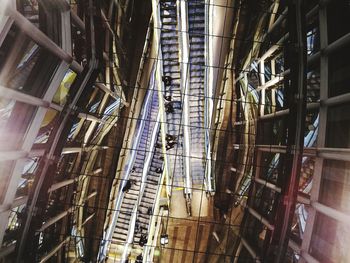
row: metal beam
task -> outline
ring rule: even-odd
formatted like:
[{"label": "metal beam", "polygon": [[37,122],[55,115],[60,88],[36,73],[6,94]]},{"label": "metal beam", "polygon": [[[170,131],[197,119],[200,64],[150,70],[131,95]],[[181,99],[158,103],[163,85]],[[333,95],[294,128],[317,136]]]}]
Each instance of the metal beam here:
[{"label": "metal beam", "polygon": [[9,203],[0,205],[0,213],[8,211],[10,209],[15,208],[22,205],[26,203],[28,199],[28,196],[21,196],[19,197],[14,199],[12,203],[8,204]]},{"label": "metal beam", "polygon": [[64,147],[61,153],[62,155],[67,154],[76,153],[80,153],[86,150],[83,149],[85,148],[79,147]]},{"label": "metal beam", "polygon": [[[326,158],[324,159],[339,160],[350,161],[350,149],[348,148],[339,148],[319,147],[305,147],[303,150],[303,155],[305,156],[318,157]],[[234,149],[239,150],[237,149],[252,148],[256,149],[259,151],[263,152],[282,153],[286,153],[287,151],[287,147],[282,145],[260,145],[238,144],[233,144],[234,148]],[[292,146],[290,150],[294,151],[296,147]],[[232,171],[235,171],[235,168],[231,168]]]},{"label": "metal beam", "polygon": [[61,249],[65,244],[69,242],[70,238],[71,237],[68,237],[60,243],[49,252],[42,258],[41,258],[39,262],[42,263],[46,262],[47,261]]},{"label": "metal beam", "polygon": [[255,177],[254,179],[256,183],[260,183],[258,184],[265,186],[270,189],[279,193],[281,192],[281,188],[277,186],[276,185],[266,181],[267,180],[265,180]]},{"label": "metal beam", "polygon": [[[74,207],[71,207],[66,210],[67,211],[62,212],[46,221],[37,231],[40,232],[44,231],[47,228],[53,224],[60,220],[67,215],[73,212],[74,211]],[[85,202],[86,201],[93,197],[97,194],[97,192],[93,192],[85,198]]]},{"label": "metal beam", "polygon": [[46,150],[33,150],[28,152],[26,151],[21,150],[17,151],[0,151],[0,161],[10,161],[14,160],[30,158],[35,157],[40,157],[44,155],[45,151]]},{"label": "metal beam", "polygon": [[311,201],[310,202],[310,197],[307,195],[300,192],[299,193],[297,197],[297,202],[302,204],[309,205],[310,205]]},{"label": "metal beam", "polygon": [[[251,122],[255,122],[258,120],[267,120],[277,118],[279,117],[288,115],[290,111],[289,109],[285,109],[273,113],[267,114],[263,116],[259,116],[257,119],[253,119],[242,121],[236,122],[235,121],[234,126],[244,125]],[[320,107],[320,103],[316,102],[312,102],[314,103],[308,103],[306,107],[308,111],[309,110],[312,110],[317,109]]]},{"label": "metal beam", "polygon": [[99,192],[95,191],[91,193],[85,198],[85,202],[86,201],[97,195],[97,193]]},{"label": "metal beam", "polygon": [[321,263],[313,257],[308,253],[305,251],[301,251],[301,257],[308,263]]},{"label": "metal beam", "polygon": [[115,99],[118,99],[119,98],[125,107],[129,107],[131,105],[123,99],[123,96],[120,96],[120,97],[113,92],[107,87],[102,83],[98,82],[97,81],[94,85],[98,88],[102,90],[103,91],[108,94]]},{"label": "metal beam", "polygon": [[[20,102],[39,107],[50,108],[58,111],[62,111],[63,110],[63,106],[53,103],[37,97],[23,93],[23,92],[13,89],[8,88],[1,85],[0,86],[0,93],[2,98],[12,99]],[[101,119],[90,114],[80,112],[78,115],[79,118],[84,118],[91,121],[96,122],[103,123],[105,122]]]},{"label": "metal beam", "polygon": [[101,16],[105,25],[106,25],[107,29],[109,30],[113,37],[114,39],[115,35],[114,32],[109,22],[109,21],[106,16],[102,9],[101,10]]},{"label": "metal beam", "polygon": [[92,214],[86,218],[82,224],[81,223],[81,227],[82,227],[94,217],[96,213],[94,213]]},{"label": "metal beam", "polygon": [[[10,30],[13,23],[13,19],[7,16],[4,16],[1,9],[0,14],[0,46],[1,46],[7,35],[9,31]],[[16,5],[16,3],[12,1],[9,1],[11,5]]]},{"label": "metal beam", "polygon": [[73,23],[83,32],[85,32],[85,24],[76,13],[72,10],[70,12]]},{"label": "metal beam", "polygon": [[93,175],[95,175],[100,173],[104,170],[101,168],[97,168],[97,169],[93,171]]},{"label": "metal beam", "polygon": [[61,182],[56,183],[52,185],[51,186],[48,190],[48,193],[52,192],[58,189],[71,184],[74,183],[75,180],[73,179],[69,179]]},{"label": "metal beam", "polygon": [[0,260],[6,256],[7,256],[15,251],[16,245],[16,243],[14,243],[10,245],[5,247],[1,247],[0,252]]},{"label": "metal beam", "polygon": [[343,223],[347,225],[350,225],[350,215],[348,214],[346,214],[333,208],[329,207],[318,202],[311,202],[312,207],[316,209],[316,211],[321,213],[333,219]]},{"label": "metal beam", "polygon": [[[268,82],[264,83],[256,88],[256,91],[261,91],[272,87],[278,84],[284,80],[284,77],[288,71],[285,71],[281,73],[282,74],[276,76],[270,80]],[[262,62],[259,63],[262,64]]]},{"label": "metal beam", "polygon": [[6,151],[4,152],[0,152],[0,161],[5,161],[16,160],[24,158],[28,158],[28,152],[24,151]]},{"label": "metal beam", "polygon": [[241,239],[241,242],[255,261],[253,262],[260,263],[261,263],[261,261],[259,257],[258,257],[256,252],[254,250],[244,238],[240,235],[239,235]]},{"label": "metal beam", "polygon": [[[212,16],[215,7],[211,3],[210,5],[210,0],[206,0],[205,3],[204,14],[205,12],[204,19],[205,24],[204,47],[205,68],[204,91],[204,117],[205,139],[205,185],[205,190],[208,192],[213,192],[215,183],[213,183],[215,176],[212,181],[212,150],[211,129],[213,117],[214,107],[214,92],[216,83],[215,80],[217,77],[217,70],[214,66],[215,56],[214,46],[218,45],[219,47],[219,42],[215,44],[214,38],[210,37],[210,35],[215,35],[213,23],[215,22]],[[225,30],[223,26],[222,34],[224,35]],[[222,49],[223,42],[221,42],[221,47]],[[186,18],[188,13],[186,12]],[[225,17],[226,19],[226,12]]]},{"label": "metal beam", "polygon": [[261,56],[257,62],[258,63],[265,61],[267,59],[277,51],[282,48],[282,44],[288,39],[289,35],[289,33],[287,33],[274,45],[273,45]]},{"label": "metal beam", "polygon": [[[324,54],[318,51],[318,59],[320,59],[320,101],[328,101],[328,57],[323,55]],[[324,159],[317,157],[315,162],[313,178],[311,191],[310,198],[311,202],[317,202],[319,198],[319,194],[321,183],[321,179]],[[302,250],[308,252],[310,247],[311,240],[313,233],[314,224],[316,219],[316,209],[312,206],[309,207],[306,223],[305,232],[304,230],[302,245],[301,246]],[[326,48],[328,45],[328,26],[327,9],[320,2],[319,18],[320,46],[321,50]],[[325,142],[327,126],[328,107],[325,107],[321,105],[319,112],[319,123],[317,139],[317,147],[325,147]],[[310,262],[304,256],[300,262]]]},{"label": "metal beam", "polygon": [[270,224],[268,220],[261,215],[255,210],[252,208],[248,206],[246,206],[246,208],[249,212],[252,215],[262,223],[270,230],[272,231],[274,230],[274,226]]},{"label": "metal beam", "polygon": [[104,125],[105,121],[101,119],[103,118],[99,118],[90,114],[86,113],[84,113],[80,112],[78,115],[79,118],[88,120],[94,122],[103,123]]},{"label": "metal beam", "polygon": [[316,53],[308,57],[308,64],[311,65],[315,64],[316,62],[320,60],[323,55],[323,57],[327,57],[329,56],[333,53],[340,49],[345,47],[350,44],[350,33],[347,34],[342,37],[323,48],[321,48],[321,51],[319,51]]},{"label": "metal beam", "polygon": [[11,99],[31,105],[36,106],[44,107],[45,108],[49,108],[51,103],[40,98],[29,95],[17,90],[5,87],[5,86],[0,85],[0,93],[2,98]]},{"label": "metal beam", "polygon": [[28,197],[29,196],[21,196],[16,198],[15,198],[13,202],[12,204],[11,202],[11,208],[15,208],[22,205],[27,203]]},{"label": "metal beam", "polygon": [[[266,85],[265,78],[265,67],[264,60],[261,60],[259,64],[260,74],[259,75],[261,86],[256,89],[256,90],[261,92],[260,95],[260,99],[258,108],[259,116],[264,116],[265,114],[264,115],[266,100],[266,91],[265,93],[266,88],[260,88],[263,87]],[[274,79],[270,79],[272,80],[268,82],[270,82],[277,79],[278,81],[279,77],[275,77]],[[283,81],[283,76],[282,79]],[[245,98],[246,100],[246,95]]]},{"label": "metal beam", "polygon": [[278,18],[272,25],[265,36],[264,38],[266,38],[266,35],[269,35],[270,34],[276,29],[280,26],[285,19],[288,13],[288,8],[285,8],[281,14]]},{"label": "metal beam", "polygon": [[[264,115],[264,116],[259,117],[259,120],[265,120],[274,118],[287,115],[289,114],[289,109],[284,109],[286,110],[281,110],[274,113]],[[311,110],[316,109],[320,107],[320,103],[316,102],[312,103],[308,103],[307,106],[307,110]]]},{"label": "metal beam", "polygon": [[335,52],[336,51],[340,50],[340,49],[345,47],[350,44],[350,33],[347,34],[343,36],[331,43],[326,47],[322,50],[321,51],[322,55],[327,56],[328,56]]},{"label": "metal beam", "polygon": [[74,211],[74,207],[72,207],[66,210],[67,211],[62,212],[46,221],[37,231],[40,232],[44,231],[47,228],[58,221],[63,218],[70,213]]},{"label": "metal beam", "polygon": [[110,147],[108,146],[94,145],[96,146],[84,147],[64,147],[61,154],[67,154],[76,153],[87,152],[95,150],[100,150],[107,149]]},{"label": "metal beam", "polygon": [[[255,182],[268,188],[276,192],[281,193],[281,188],[263,179],[254,177],[254,180]],[[308,205],[310,205],[310,198],[306,197],[306,196],[299,193],[297,197],[297,202],[300,203]]]},{"label": "metal beam", "polygon": [[288,241],[288,246],[295,252],[298,254],[300,254],[301,250],[300,246],[291,239]]},{"label": "metal beam", "polygon": [[346,93],[346,94],[339,95],[334,97],[328,98],[324,100],[321,100],[321,106],[332,106],[341,104],[350,102],[350,93]]},{"label": "metal beam", "polygon": [[336,160],[350,161],[350,149],[348,148],[317,148],[317,156],[327,159]]}]

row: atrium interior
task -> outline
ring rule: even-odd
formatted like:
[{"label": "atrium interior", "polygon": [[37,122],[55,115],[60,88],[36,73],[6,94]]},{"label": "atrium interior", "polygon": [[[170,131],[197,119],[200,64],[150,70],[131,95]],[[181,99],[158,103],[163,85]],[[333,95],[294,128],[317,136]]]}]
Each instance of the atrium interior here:
[{"label": "atrium interior", "polygon": [[350,40],[350,0],[2,0],[0,8],[0,263],[54,262],[177,263],[224,263],[255,262],[278,263],[350,263],[350,87]]}]

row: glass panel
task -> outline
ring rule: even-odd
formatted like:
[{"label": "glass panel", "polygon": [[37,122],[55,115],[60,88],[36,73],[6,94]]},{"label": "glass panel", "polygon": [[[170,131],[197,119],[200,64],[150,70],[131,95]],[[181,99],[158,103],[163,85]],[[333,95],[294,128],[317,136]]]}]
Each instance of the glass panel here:
[{"label": "glass panel", "polygon": [[309,194],[311,189],[311,183],[314,172],[315,158],[313,157],[308,157],[308,156],[302,158],[302,164],[300,177],[299,184],[299,191],[300,191],[306,194]]},{"label": "glass panel", "polygon": [[39,162],[40,158],[33,158],[26,161],[25,164],[22,174],[22,176],[19,182],[18,187],[16,193],[16,197],[24,196],[28,196],[32,187],[34,182],[35,172],[38,167]]},{"label": "glass panel", "polygon": [[318,213],[316,217],[315,224],[310,246],[310,254],[318,260],[323,263],[344,263],[349,262],[350,254],[349,246],[350,242],[350,232],[348,224],[340,223],[333,219],[322,214]]},{"label": "glass panel", "polygon": [[39,15],[39,1],[23,0],[25,1],[21,1],[19,5],[18,3],[17,9],[28,19],[33,20],[35,20],[31,22],[36,22],[36,24],[38,23]]},{"label": "glass panel", "polygon": [[333,42],[344,35],[350,32],[350,18],[349,14],[350,12],[350,8],[349,1],[347,0],[339,0],[335,1],[331,1],[327,6],[327,12],[328,34],[328,39],[329,43]]},{"label": "glass panel", "polygon": [[273,153],[263,152],[262,155],[261,160],[260,167],[260,171],[259,175],[261,178],[266,180],[272,183],[276,184],[278,176],[278,165],[280,157],[280,153],[275,154]]},{"label": "glass panel", "polygon": [[103,95],[104,97],[104,92],[98,89],[96,89],[93,93],[91,97],[88,105],[87,106],[88,112],[93,113],[97,113],[99,106],[102,101]]},{"label": "glass panel", "polygon": [[350,82],[350,73],[349,75],[350,69],[350,50],[347,46],[346,48],[340,50],[330,55],[328,60],[329,66],[329,96],[331,97],[339,95],[350,92],[349,84]]},{"label": "glass panel", "polygon": [[0,130],[4,128],[6,126],[7,122],[10,117],[12,111],[15,105],[15,100],[11,100],[0,98]]},{"label": "glass panel", "polygon": [[319,198],[320,202],[328,206],[346,213],[350,213],[350,162],[347,162],[335,160],[325,160],[323,166],[322,178],[321,181],[320,194]]},{"label": "glass panel", "polygon": [[304,142],[304,147],[313,147],[317,145],[317,140],[319,121],[319,116],[318,111],[313,111],[311,112],[307,112],[306,114],[305,123]]},{"label": "glass panel", "polygon": [[349,138],[350,130],[350,114],[349,116],[350,109],[350,105],[348,104],[338,106],[334,107],[330,107],[328,110],[328,121],[327,125],[326,144],[327,147],[338,148],[350,148],[350,136]]},{"label": "glass panel", "polygon": [[276,110],[276,102],[275,98],[272,97],[275,96],[276,92],[276,90],[275,89],[269,90],[271,89],[267,90],[266,89],[265,98],[264,113],[267,114],[269,114]]},{"label": "glass panel", "polygon": [[7,246],[16,242],[17,238],[19,237],[21,233],[20,231],[20,227],[23,222],[24,217],[25,213],[25,205],[24,205],[11,209],[9,216],[7,225],[7,229],[5,231],[2,246]]},{"label": "glass panel", "polygon": [[36,111],[36,107],[32,106],[22,103],[4,99],[0,99],[0,150],[14,150],[18,149],[21,143],[27,129],[33,118]]},{"label": "glass panel", "polygon": [[254,197],[253,196],[254,199],[253,208],[260,214],[264,217],[269,220],[273,220],[273,214],[272,212],[273,208],[274,200],[276,196],[276,192],[260,184],[256,184],[256,193]]},{"label": "glass panel", "polygon": [[307,32],[307,53],[309,56],[316,53],[319,49],[319,33],[318,28],[313,28]]},{"label": "glass panel", "polygon": [[1,161],[0,164],[0,204],[2,204],[7,190],[7,187],[9,183],[10,177],[9,175],[11,175],[15,161]]},{"label": "glass panel", "polygon": [[75,143],[79,143],[79,144],[83,142],[84,140],[85,135],[90,126],[90,124],[93,122],[86,120],[85,120],[82,125],[81,130],[80,128],[79,132],[74,141]]},{"label": "glass panel", "polygon": [[255,263],[257,262],[256,259],[252,258],[251,254],[248,251],[243,245],[242,248],[242,249],[240,253],[238,258],[238,262],[251,263]]},{"label": "glass panel", "polygon": [[[345,48],[333,54],[329,58],[329,84],[330,96],[334,96],[350,92],[349,85],[350,80],[350,76],[348,73],[350,69],[350,65],[349,61],[350,57],[350,52],[349,48]],[[330,44],[346,34],[350,32],[350,15],[349,17],[350,7],[348,1],[344,0],[338,0],[340,1],[332,2],[329,4],[327,9],[328,13],[327,17],[328,27],[328,40]]]},{"label": "glass panel", "polygon": [[9,33],[6,37],[0,49],[1,58],[0,61],[0,83],[6,87],[21,90],[25,93],[33,95],[36,92],[32,89],[36,87],[24,87],[24,85],[36,63],[38,61],[39,55],[41,49],[22,32],[18,27],[14,25],[11,28]]},{"label": "glass panel", "polygon": [[280,118],[276,119],[268,120],[260,122],[258,135],[257,136],[257,144],[268,145],[285,145],[285,143],[283,139],[284,135],[284,122],[283,118]]},{"label": "glass panel", "polygon": [[292,240],[301,245],[301,242],[306,225],[306,221],[308,216],[308,207],[303,204],[299,203],[297,203],[292,225],[292,236],[293,234]]},{"label": "glass panel", "polygon": [[317,102],[320,98],[320,77],[319,68],[314,68],[316,69],[310,70],[307,74],[307,103],[313,102]]},{"label": "glass panel", "polygon": [[[119,117],[119,112],[122,107],[122,105],[120,99],[115,100],[113,99],[110,103],[105,109],[103,113],[102,120],[105,122]],[[96,129],[93,140],[95,141],[98,136],[103,129],[103,128],[107,125],[102,122],[100,123],[99,123],[97,128]]]},{"label": "glass panel", "polygon": [[272,76],[271,67],[271,61],[267,61],[269,62],[265,62],[264,67],[265,73],[264,71],[265,75],[264,73],[265,77],[265,82],[270,81],[268,80],[272,80],[270,79],[275,76]]},{"label": "glass panel", "polygon": [[77,119],[75,123],[73,125],[68,136],[67,141],[68,143],[72,142],[75,136],[79,130],[79,123],[84,121],[82,120]]},{"label": "glass panel", "polygon": [[284,97],[285,92],[284,91],[284,87],[280,86],[276,89],[276,107],[275,111],[279,111],[284,109],[285,108],[284,105],[284,99],[285,95]]},{"label": "glass panel", "polygon": [[0,48],[0,84],[6,87],[22,91],[23,92],[38,97],[42,97],[47,88],[52,76],[54,73],[59,63],[59,59],[46,50],[39,47],[15,25],[11,27],[11,28]]},{"label": "glass panel", "polygon": [[72,154],[62,155],[61,156],[58,165],[56,176],[54,179],[56,182],[62,181],[68,178],[70,178],[71,174],[73,177],[75,176],[74,171],[73,169],[79,159],[77,157],[80,155],[77,153],[70,153]]},{"label": "glass panel", "polygon": [[63,80],[62,81],[53,98],[53,102],[62,106],[65,105],[70,88],[74,81],[77,75],[76,73],[69,69],[66,73]]},{"label": "glass panel", "polygon": [[55,127],[55,124],[57,124],[57,121],[56,121],[59,115],[59,112],[55,110],[49,108],[45,115],[39,131],[34,143],[37,144],[42,144],[47,142],[52,131]]},{"label": "glass panel", "polygon": [[277,56],[276,59],[276,67],[275,72],[276,70],[276,75],[281,74],[284,70],[284,57],[281,52],[281,55]]},{"label": "glass panel", "polygon": [[293,251],[289,246],[287,249],[287,251],[284,261],[286,263],[297,263],[299,261],[300,257],[300,256],[297,252]]},{"label": "glass panel", "polygon": [[61,13],[63,12],[63,8],[58,4],[54,2],[50,1],[25,0],[24,0],[18,1],[17,5],[17,9],[33,24],[37,27],[57,44],[61,47],[61,41],[62,23],[61,19],[62,19]]}]

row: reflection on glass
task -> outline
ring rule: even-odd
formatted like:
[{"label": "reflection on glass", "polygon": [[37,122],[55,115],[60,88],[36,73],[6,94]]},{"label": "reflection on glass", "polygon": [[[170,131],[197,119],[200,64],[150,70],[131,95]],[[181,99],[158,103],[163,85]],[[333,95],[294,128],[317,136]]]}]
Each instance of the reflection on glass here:
[{"label": "reflection on glass", "polygon": [[322,214],[318,213],[316,217],[315,224],[310,246],[310,254],[314,257],[321,262],[328,263],[345,263],[350,261],[350,252],[349,248],[350,240],[350,231],[348,225],[349,224],[341,223],[333,219]]},{"label": "reflection on glass", "polygon": [[346,213],[350,213],[350,162],[341,161],[335,160],[325,160],[323,165],[323,169],[321,181],[320,194],[319,198],[320,202],[328,206]]},{"label": "reflection on glass", "polygon": [[1,130],[5,127],[13,109],[15,104],[15,101],[1,98],[0,101],[0,134],[2,133]]},{"label": "reflection on glass", "polygon": [[64,106],[67,100],[67,97],[69,90],[75,79],[77,75],[73,71],[69,70],[68,70],[65,75],[63,80],[62,81],[53,98],[53,102],[60,105]]}]

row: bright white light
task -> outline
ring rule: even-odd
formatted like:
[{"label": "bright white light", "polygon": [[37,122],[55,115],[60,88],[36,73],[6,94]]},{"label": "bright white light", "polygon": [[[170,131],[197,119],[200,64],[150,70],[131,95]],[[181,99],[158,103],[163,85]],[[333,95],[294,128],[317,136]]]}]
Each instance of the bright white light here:
[{"label": "bright white light", "polygon": [[168,235],[166,234],[165,234],[161,235],[161,237],[160,242],[162,246],[163,244],[163,246],[167,244],[168,244],[169,240],[168,239]]},{"label": "bright white light", "polygon": [[3,6],[4,7],[0,8],[0,29],[1,31],[3,24],[2,26],[2,22],[5,11],[10,4],[10,2],[14,2],[15,1],[8,0],[4,0],[2,1]]}]

